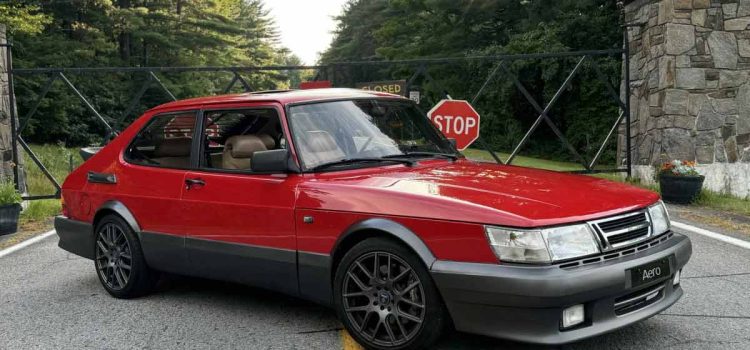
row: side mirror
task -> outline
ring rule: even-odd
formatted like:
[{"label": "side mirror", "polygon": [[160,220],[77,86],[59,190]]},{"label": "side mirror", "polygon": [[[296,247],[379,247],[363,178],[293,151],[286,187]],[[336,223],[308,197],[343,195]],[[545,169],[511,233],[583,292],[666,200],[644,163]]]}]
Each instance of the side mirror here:
[{"label": "side mirror", "polygon": [[291,159],[290,154],[288,149],[274,149],[276,150],[258,151],[252,154],[251,161],[251,169],[253,172],[266,173],[279,173],[298,172],[298,169]]}]

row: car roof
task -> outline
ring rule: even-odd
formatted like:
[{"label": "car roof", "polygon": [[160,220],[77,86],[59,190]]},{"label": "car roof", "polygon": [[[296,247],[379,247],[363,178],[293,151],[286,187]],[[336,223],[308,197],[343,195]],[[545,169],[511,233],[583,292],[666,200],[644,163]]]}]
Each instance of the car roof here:
[{"label": "car roof", "polygon": [[286,90],[264,91],[245,93],[200,97],[174,101],[160,105],[151,109],[151,111],[184,107],[192,107],[199,105],[231,103],[254,102],[277,102],[283,105],[308,102],[330,100],[364,98],[405,98],[401,96],[387,93],[345,88],[326,88],[322,89],[296,90]]}]

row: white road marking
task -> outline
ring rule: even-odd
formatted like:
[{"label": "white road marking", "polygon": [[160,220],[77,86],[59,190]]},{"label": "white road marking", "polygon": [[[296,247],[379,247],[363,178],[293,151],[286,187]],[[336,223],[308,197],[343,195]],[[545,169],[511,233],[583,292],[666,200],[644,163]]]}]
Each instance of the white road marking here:
[{"label": "white road marking", "polygon": [[670,224],[674,227],[691,232],[705,236],[711,238],[743,248],[750,249],[750,242],[728,236],[704,229],[683,223],[674,221]]},{"label": "white road marking", "polygon": [[51,230],[35,237],[21,242],[17,244],[2,250],[0,250],[0,258],[27,247],[45,239],[55,234],[55,230]]}]

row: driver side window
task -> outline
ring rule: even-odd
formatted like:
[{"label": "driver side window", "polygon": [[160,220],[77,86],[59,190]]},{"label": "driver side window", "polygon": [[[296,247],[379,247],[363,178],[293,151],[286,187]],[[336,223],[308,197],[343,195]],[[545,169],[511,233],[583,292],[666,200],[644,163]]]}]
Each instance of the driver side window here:
[{"label": "driver side window", "polygon": [[201,167],[205,169],[215,169],[245,171],[251,171],[252,157],[256,152],[284,148],[286,144],[281,129],[281,125],[276,110],[271,108],[261,108],[257,109],[212,111],[204,112],[204,127],[201,163]]}]

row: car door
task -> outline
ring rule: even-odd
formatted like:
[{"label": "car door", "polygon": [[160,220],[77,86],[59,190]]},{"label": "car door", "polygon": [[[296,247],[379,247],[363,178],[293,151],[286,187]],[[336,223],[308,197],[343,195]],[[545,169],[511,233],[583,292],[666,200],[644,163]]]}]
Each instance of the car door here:
[{"label": "car door", "polygon": [[151,267],[168,272],[185,273],[187,265],[187,257],[184,247],[185,231],[183,213],[178,209],[185,176],[190,166],[190,155],[195,129],[197,111],[181,111],[158,114],[152,117],[138,133],[130,143],[123,154],[123,162],[117,174],[117,199],[133,214],[141,230],[140,237],[146,260]]},{"label": "car door", "polygon": [[[297,295],[296,244],[294,217],[295,192],[297,176],[285,174],[253,174],[248,167],[253,151],[281,147],[280,107],[272,105],[255,105],[236,109],[206,110],[199,119],[200,127],[204,134],[195,170],[187,173],[182,191],[181,210],[184,214],[187,230],[186,245],[189,263],[193,272],[204,277],[235,281],[281,291]],[[256,121],[261,118],[276,118],[263,124]],[[223,147],[231,142],[234,146],[233,152]],[[260,139],[271,140],[261,147]]]}]

